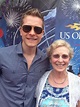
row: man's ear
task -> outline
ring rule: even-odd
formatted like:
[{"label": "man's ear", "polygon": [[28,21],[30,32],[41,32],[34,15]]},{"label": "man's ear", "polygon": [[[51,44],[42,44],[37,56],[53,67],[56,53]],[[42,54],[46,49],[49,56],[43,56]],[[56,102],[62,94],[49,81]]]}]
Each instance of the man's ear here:
[{"label": "man's ear", "polygon": [[44,30],[42,31],[43,35],[45,34]]},{"label": "man's ear", "polygon": [[22,37],[22,28],[20,26],[19,32],[20,30],[20,34]]}]

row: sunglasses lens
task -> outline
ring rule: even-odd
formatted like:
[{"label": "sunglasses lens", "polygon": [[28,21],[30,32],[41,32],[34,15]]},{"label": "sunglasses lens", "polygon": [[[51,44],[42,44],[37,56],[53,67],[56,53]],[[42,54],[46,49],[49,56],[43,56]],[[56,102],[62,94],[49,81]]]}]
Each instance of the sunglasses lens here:
[{"label": "sunglasses lens", "polygon": [[34,27],[34,30],[36,34],[41,34],[42,32],[42,28],[40,27]]},{"label": "sunglasses lens", "polygon": [[[64,59],[67,59],[69,56],[65,54],[64,53],[61,57]],[[54,57],[53,58],[59,59],[58,58],[61,56],[57,54],[56,54],[52,56]]]},{"label": "sunglasses lens", "polygon": [[67,59],[69,56],[64,54],[65,55],[62,55],[63,60],[64,59]]},{"label": "sunglasses lens", "polygon": [[[32,27],[33,26],[27,25],[23,25],[25,26],[22,26],[24,32],[27,33],[31,31]],[[35,26],[34,29],[35,33],[38,34],[42,33],[42,28],[40,27]]]},{"label": "sunglasses lens", "polygon": [[25,25],[21,28],[23,28],[23,31],[27,33],[30,32],[32,27],[28,25]]},{"label": "sunglasses lens", "polygon": [[53,55],[53,58],[59,58],[59,56],[60,55],[57,54]]}]

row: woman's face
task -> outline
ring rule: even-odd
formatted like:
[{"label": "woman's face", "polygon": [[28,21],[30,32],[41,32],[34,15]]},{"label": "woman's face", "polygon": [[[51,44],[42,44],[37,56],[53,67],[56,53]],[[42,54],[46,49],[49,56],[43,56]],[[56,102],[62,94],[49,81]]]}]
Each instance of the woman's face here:
[{"label": "woman's face", "polygon": [[59,47],[54,50],[53,51],[52,56],[51,54],[50,64],[51,62],[53,69],[54,67],[54,71],[61,72],[65,72],[70,60],[69,53],[69,49],[63,46],[61,47]]}]

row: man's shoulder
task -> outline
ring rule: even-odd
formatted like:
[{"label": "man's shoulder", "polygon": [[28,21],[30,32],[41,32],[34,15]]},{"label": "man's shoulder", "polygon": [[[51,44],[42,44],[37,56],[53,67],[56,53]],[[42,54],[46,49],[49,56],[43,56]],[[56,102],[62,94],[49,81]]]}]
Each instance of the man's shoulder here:
[{"label": "man's shoulder", "polygon": [[46,79],[47,79],[47,78],[52,70],[48,70],[50,71],[45,72],[43,75],[40,79],[40,81],[42,81]]},{"label": "man's shoulder", "polygon": [[44,52],[38,48],[37,49],[37,54],[43,58],[44,59],[48,58],[47,55],[47,54],[48,53]]},{"label": "man's shoulder", "polygon": [[13,49],[16,45],[10,45],[12,46],[4,47],[0,48],[0,51],[8,51]]},{"label": "man's shoulder", "polygon": [[9,53],[14,53],[16,49],[17,45],[10,45],[12,46],[4,47],[0,48],[0,54],[9,54],[7,53],[11,54]]}]

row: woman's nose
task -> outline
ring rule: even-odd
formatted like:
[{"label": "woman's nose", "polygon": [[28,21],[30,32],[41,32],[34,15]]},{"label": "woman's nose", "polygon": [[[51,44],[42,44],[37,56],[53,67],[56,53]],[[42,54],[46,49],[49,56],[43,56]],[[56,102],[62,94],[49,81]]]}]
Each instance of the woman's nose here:
[{"label": "woman's nose", "polygon": [[62,56],[61,56],[57,59],[61,62],[63,61],[63,60]]}]

